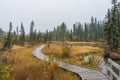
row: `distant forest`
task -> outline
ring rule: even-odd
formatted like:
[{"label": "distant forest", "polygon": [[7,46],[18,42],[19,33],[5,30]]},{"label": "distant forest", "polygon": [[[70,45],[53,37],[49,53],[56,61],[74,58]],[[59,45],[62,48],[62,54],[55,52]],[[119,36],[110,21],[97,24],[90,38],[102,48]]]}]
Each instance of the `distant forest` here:
[{"label": "distant forest", "polygon": [[98,18],[91,17],[91,19],[90,23],[86,23],[82,24],[78,22],[74,24],[73,25],[73,29],[68,29],[68,27],[64,22],[61,24],[56,27],[58,28],[54,28],[53,31],[48,31],[47,29],[45,33],[44,33],[40,31],[38,33],[34,28],[35,24],[33,20],[30,24],[30,30],[29,34],[26,34],[25,32],[23,23],[22,22],[20,27],[16,27],[16,29],[14,32],[12,29],[12,22],[10,22],[9,26],[9,30],[6,36],[5,32],[0,29],[0,41],[4,43],[3,47],[10,47],[15,44],[21,44],[19,45],[24,46],[25,44],[25,42],[29,42],[31,44],[35,44],[41,42],[59,41],[106,41],[109,46],[109,47],[111,50],[112,51],[116,51],[120,46],[120,3],[116,0],[112,0],[112,7],[110,10],[109,8],[104,21],[100,21],[96,19]]},{"label": "distant forest", "polygon": [[[82,23],[77,23],[73,24],[73,29],[68,30],[70,29],[68,29],[66,24],[64,23],[63,23],[56,28],[54,28],[54,30],[48,33],[48,36],[50,36],[50,38],[53,42],[53,40],[56,41],[56,40],[59,41],[65,41],[63,40],[72,41],[94,41],[103,40],[103,34],[104,36],[103,32],[104,28],[104,22],[102,21],[98,21],[95,17],[94,19],[92,16],[91,21],[90,23],[80,24]],[[47,34],[47,31],[46,32]]]},{"label": "distant forest", "polygon": [[[94,41],[103,40],[103,37],[104,33],[103,35],[104,26],[104,22],[102,21],[98,21],[97,18],[93,18],[92,16],[91,21],[90,23],[80,24],[82,23],[77,23],[73,24],[73,29],[68,29],[67,25],[64,22],[60,25],[56,27],[58,28],[54,28],[53,31],[48,31],[47,29],[45,33],[39,31],[38,33],[36,30],[37,29],[34,29],[35,24],[33,20],[30,24],[30,30],[29,34],[25,34],[24,26],[22,22],[20,28],[18,27],[17,26],[15,31],[12,30],[13,25],[12,27],[12,22],[10,22],[9,27],[10,25],[9,33],[8,31],[8,36],[10,36],[11,40],[10,40],[12,44],[20,44],[24,45],[24,42],[27,41],[31,43],[32,44],[39,42],[55,41]],[[7,35],[4,35],[4,32],[1,30],[0,32],[2,32],[1,37],[3,37],[4,39],[6,38],[7,40]]]}]

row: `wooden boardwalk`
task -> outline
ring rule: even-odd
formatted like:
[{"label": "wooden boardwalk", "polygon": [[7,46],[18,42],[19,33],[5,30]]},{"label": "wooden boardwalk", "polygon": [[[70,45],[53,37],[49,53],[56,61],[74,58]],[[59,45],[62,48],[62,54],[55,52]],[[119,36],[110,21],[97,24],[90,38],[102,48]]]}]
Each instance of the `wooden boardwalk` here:
[{"label": "wooden boardwalk", "polygon": [[[64,69],[68,70],[77,74],[83,79],[81,80],[109,80],[103,73],[99,71],[93,70],[79,66],[73,65],[65,62],[59,61],[58,60],[59,64],[58,66]],[[33,51],[33,55],[38,58],[47,62],[49,61],[49,57],[45,55],[41,52],[41,50],[44,46],[44,45],[39,47]]]}]

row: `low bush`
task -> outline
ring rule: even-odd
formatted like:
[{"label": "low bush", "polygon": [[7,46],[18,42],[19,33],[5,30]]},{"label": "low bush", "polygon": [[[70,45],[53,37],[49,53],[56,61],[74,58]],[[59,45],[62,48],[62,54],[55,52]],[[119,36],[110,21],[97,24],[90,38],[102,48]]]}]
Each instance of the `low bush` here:
[{"label": "low bush", "polygon": [[70,54],[69,52],[69,48],[65,43],[62,48],[63,48],[62,54],[61,57],[64,58],[69,58]]},{"label": "low bush", "polygon": [[2,61],[0,61],[0,80],[11,80],[12,79],[11,75],[12,67],[11,65],[4,65]]}]

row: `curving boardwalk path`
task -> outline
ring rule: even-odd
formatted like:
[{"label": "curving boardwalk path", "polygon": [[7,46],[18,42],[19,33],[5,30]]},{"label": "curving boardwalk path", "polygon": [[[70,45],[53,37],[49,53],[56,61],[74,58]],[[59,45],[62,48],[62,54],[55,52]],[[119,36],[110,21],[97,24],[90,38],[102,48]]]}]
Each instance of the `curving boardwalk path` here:
[{"label": "curving boardwalk path", "polygon": [[[79,74],[79,75],[82,79],[83,80],[109,80],[103,73],[99,71],[93,70],[78,66],[70,64],[65,62],[59,61],[59,65],[58,66],[62,68],[73,72]],[[41,52],[42,48],[46,45],[43,45],[37,48],[33,51],[33,55],[38,58],[47,62],[49,61],[49,57],[45,55]]]}]

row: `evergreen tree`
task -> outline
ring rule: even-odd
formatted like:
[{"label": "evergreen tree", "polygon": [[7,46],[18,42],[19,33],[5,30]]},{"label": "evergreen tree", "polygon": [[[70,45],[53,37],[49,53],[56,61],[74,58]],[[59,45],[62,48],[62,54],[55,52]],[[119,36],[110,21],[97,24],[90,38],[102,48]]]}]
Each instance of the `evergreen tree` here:
[{"label": "evergreen tree", "polygon": [[42,33],[39,31],[36,36],[37,38],[37,42],[41,42],[42,40]]},{"label": "evergreen tree", "polygon": [[89,36],[88,30],[88,26],[86,22],[84,25],[84,40],[88,40],[88,34]]},{"label": "evergreen tree", "polygon": [[19,34],[19,29],[17,25],[16,30],[17,37]]},{"label": "evergreen tree", "polygon": [[119,37],[119,24],[118,20],[119,22],[118,16],[120,13],[118,9],[117,0],[112,0],[112,3],[113,5],[111,10],[108,10],[107,17],[106,18],[105,27],[104,31],[106,39],[110,49],[113,51],[116,51],[118,48],[120,43],[119,42],[120,37],[119,39],[120,35]]},{"label": "evergreen tree", "polygon": [[70,41],[73,41],[73,32],[71,28],[69,37]]},{"label": "evergreen tree", "polygon": [[47,29],[45,34],[44,32],[44,41],[45,43],[51,40],[51,36],[50,31],[49,33]]},{"label": "evergreen tree", "polygon": [[14,31],[12,36],[12,40],[13,44],[17,44],[18,43],[17,36],[16,32]]},{"label": "evergreen tree", "polygon": [[21,23],[21,27],[20,34],[20,45],[23,46],[25,45],[25,32],[24,28],[23,23]]},{"label": "evergreen tree", "polygon": [[33,30],[34,24],[33,20],[30,25],[30,35],[29,39],[32,41],[33,40],[34,28]]},{"label": "evergreen tree", "polygon": [[17,25],[16,30],[16,43],[19,44],[19,29]]},{"label": "evergreen tree", "polygon": [[10,48],[12,45],[12,22],[10,22],[9,26],[9,30],[5,39],[5,41],[3,47],[6,48]]},{"label": "evergreen tree", "polygon": [[63,22],[60,27],[60,33],[61,37],[60,35],[62,41],[64,41],[66,39],[67,31],[67,27],[65,23]]},{"label": "evergreen tree", "polygon": [[78,41],[82,41],[83,39],[83,28],[81,23],[78,23],[77,34],[77,39]]},{"label": "evergreen tree", "polygon": [[35,25],[33,21],[32,21],[30,25],[30,29],[29,38],[29,42],[32,44],[34,40],[34,28],[33,30],[34,25]]}]

